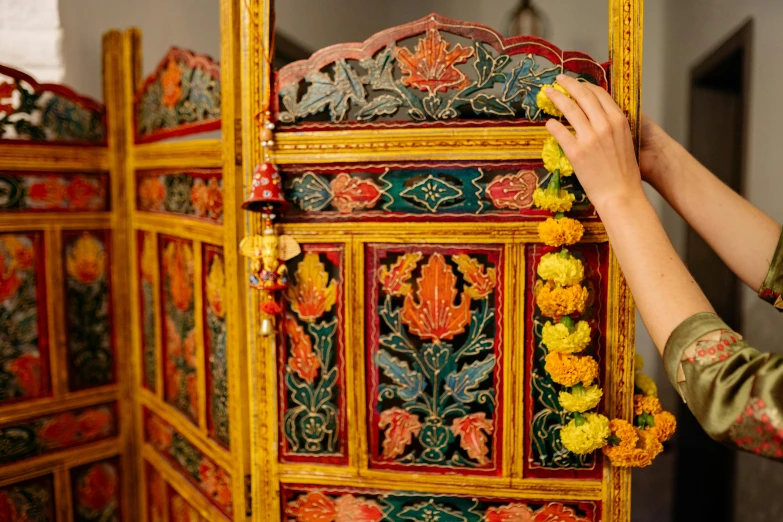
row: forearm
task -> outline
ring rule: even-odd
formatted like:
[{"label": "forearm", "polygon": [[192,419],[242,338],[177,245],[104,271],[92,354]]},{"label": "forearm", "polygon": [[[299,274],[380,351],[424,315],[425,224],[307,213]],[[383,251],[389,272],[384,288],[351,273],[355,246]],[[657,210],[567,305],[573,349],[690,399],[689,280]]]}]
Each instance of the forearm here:
[{"label": "forearm", "polygon": [[686,319],[696,313],[713,311],[712,307],[676,253],[661,224],[652,206],[640,191],[639,195],[631,199],[608,201],[598,212],[604,222],[612,247],[627,280],[645,324],[661,354],[669,337],[676,327]]},{"label": "forearm", "polygon": [[696,231],[722,259],[736,275],[755,291],[759,290],[768,271],[781,231],[780,224],[733,191],[703,166],[681,146],[672,140],[660,162],[660,174],[653,177],[653,185],[672,206]]}]

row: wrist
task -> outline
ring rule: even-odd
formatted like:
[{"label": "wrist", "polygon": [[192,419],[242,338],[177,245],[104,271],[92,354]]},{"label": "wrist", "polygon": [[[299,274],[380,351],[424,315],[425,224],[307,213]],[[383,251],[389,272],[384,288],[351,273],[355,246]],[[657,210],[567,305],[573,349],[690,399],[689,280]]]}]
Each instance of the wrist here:
[{"label": "wrist", "polygon": [[689,153],[676,141],[667,135],[665,136],[666,142],[661,148],[660,152],[653,162],[654,168],[644,176],[646,181],[659,193],[664,194],[667,188],[677,181],[681,181],[684,161]]},{"label": "wrist", "polygon": [[638,191],[615,195],[605,198],[599,202],[594,204],[597,212],[602,221],[607,222],[626,219],[629,215],[639,213],[648,207],[652,208],[650,203],[640,186]]}]

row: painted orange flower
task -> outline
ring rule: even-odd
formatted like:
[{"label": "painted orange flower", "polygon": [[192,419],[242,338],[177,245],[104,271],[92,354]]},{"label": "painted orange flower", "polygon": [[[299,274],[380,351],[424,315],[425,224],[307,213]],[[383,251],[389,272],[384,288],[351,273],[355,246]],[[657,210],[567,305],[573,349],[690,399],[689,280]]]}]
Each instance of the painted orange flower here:
[{"label": "painted orange flower", "polygon": [[487,196],[496,208],[518,210],[530,208],[533,203],[533,194],[538,185],[538,177],[534,171],[520,171],[516,173],[497,177],[487,186],[486,191]]},{"label": "painted orange flower", "polygon": [[154,416],[149,416],[146,424],[148,441],[158,452],[167,452],[169,447],[171,446],[173,434],[172,429],[161,420]]},{"label": "painted orange flower", "polygon": [[69,275],[74,279],[85,284],[91,284],[102,278],[105,270],[105,257],[103,244],[96,237],[85,231],[74,243],[70,250],[67,260],[67,270]]},{"label": "painted orange flower", "polygon": [[1,235],[3,245],[7,251],[13,258],[16,268],[24,271],[30,269],[34,263],[34,253],[32,248],[20,240],[18,236],[12,235]]},{"label": "painted orange flower", "polygon": [[320,365],[320,361],[314,352],[311,339],[293,317],[287,316],[285,320],[285,329],[291,345],[291,355],[288,360],[288,365],[290,370],[298,374],[300,378],[311,384],[317,376]]},{"label": "painted orange flower", "polygon": [[162,102],[164,106],[171,108],[175,107],[182,94],[181,79],[182,74],[179,66],[172,58],[168,63],[161,76],[161,82],[163,90]]},{"label": "painted orange flower", "polygon": [[331,204],[341,213],[350,213],[355,210],[360,209],[372,208],[380,198],[382,194],[381,189],[372,181],[368,179],[355,178],[345,173],[339,173],[330,183],[330,187],[334,196]]},{"label": "painted orange flower", "polygon": [[36,207],[49,209],[54,208],[58,208],[62,203],[65,198],[66,191],[63,185],[56,176],[47,176],[42,183],[35,183],[31,185],[28,190],[28,196],[32,201],[36,203]]},{"label": "painted orange flower", "polygon": [[111,428],[112,417],[108,410],[100,408],[84,411],[77,419],[78,425],[78,430],[83,438],[89,440],[108,433]]},{"label": "painted orange flower", "polygon": [[223,299],[223,295],[225,291],[225,276],[222,256],[213,256],[206,283],[206,290],[207,302],[210,309],[217,317],[222,318],[225,316],[225,311]]},{"label": "painted orange flower", "polygon": [[384,292],[393,296],[399,296],[408,294],[411,289],[411,284],[409,283],[412,273],[416,268],[423,256],[421,252],[412,252],[400,256],[394,264],[389,267],[384,265],[379,270],[379,281],[381,282]]},{"label": "painted orange flower", "polygon": [[48,421],[39,431],[39,436],[49,447],[59,447],[66,446],[74,442],[79,428],[77,421],[73,414],[67,413],[63,413]]},{"label": "painted orange flower", "polygon": [[434,253],[422,269],[422,275],[417,281],[419,288],[416,294],[419,300],[418,304],[411,294],[407,294],[403,305],[402,320],[410,328],[411,332],[424,339],[431,339],[436,341],[449,340],[455,336],[462,333],[470,320],[470,297],[463,293],[460,298],[460,304],[456,306],[457,291],[456,287],[457,279],[452,270],[440,253]]},{"label": "painted orange flower", "polygon": [[338,512],[334,501],[325,495],[319,492],[310,492],[301,496],[293,503],[286,508],[286,516],[294,517],[297,522],[335,522]]},{"label": "painted orange flower", "polygon": [[[13,82],[4,82],[0,84],[0,102],[11,98],[16,89],[16,84]],[[0,114],[9,114],[14,112],[14,108],[13,104],[9,103],[0,103]]]},{"label": "painted orange flower", "polygon": [[485,522],[533,522],[533,512],[526,504],[510,504],[509,505],[489,508],[486,512],[485,517]]},{"label": "painted orange flower", "polygon": [[491,420],[486,419],[486,414],[483,412],[471,414],[454,420],[451,429],[455,437],[461,437],[460,446],[467,452],[469,457],[475,460],[481,465],[488,464],[490,461],[487,456],[489,452],[487,445],[489,435],[493,434],[494,426]]},{"label": "painted orange flower", "polygon": [[383,458],[391,460],[403,454],[406,447],[413,442],[413,437],[418,435],[422,429],[422,425],[416,415],[397,407],[394,407],[381,413],[379,421],[379,429],[385,429],[385,437],[383,443]]},{"label": "painted orange flower", "polygon": [[164,269],[169,279],[169,288],[172,300],[175,307],[182,311],[187,311],[191,309],[193,304],[193,252],[191,246],[181,241],[172,241],[167,246],[164,253]]},{"label": "painted orange flower", "polygon": [[221,468],[217,468],[216,473],[216,488],[214,497],[217,503],[225,508],[229,508],[230,509],[232,502],[231,479],[227,472]]},{"label": "painted orange flower", "polygon": [[458,269],[463,275],[470,286],[466,286],[465,292],[470,298],[478,300],[483,299],[490,295],[495,287],[497,279],[496,268],[486,268],[475,259],[465,254],[460,254],[452,257],[452,259],[457,265]]},{"label": "painted orange flower", "polygon": [[217,178],[211,178],[207,183],[201,182],[194,184],[191,193],[191,202],[199,217],[209,217],[213,219],[219,218],[223,210],[223,195]]},{"label": "painted orange flower", "polygon": [[589,522],[589,520],[583,517],[580,517],[572,508],[556,503],[551,503],[536,512],[533,522]]},{"label": "painted orange flower", "polygon": [[29,398],[38,397],[41,393],[41,363],[39,355],[26,353],[21,355],[8,363],[7,370],[15,377],[17,384],[24,392],[24,397]]},{"label": "painted orange flower", "polygon": [[[81,210],[85,209],[96,208],[96,204],[92,202],[101,195],[101,188],[96,181],[90,181],[86,176],[75,176],[66,187],[66,196],[69,201],[72,208]],[[97,205],[98,209],[102,204],[99,200]]]},{"label": "painted orange flower", "polygon": [[79,504],[97,512],[100,512],[116,501],[118,481],[116,470],[108,464],[100,463],[92,466],[80,482],[77,491],[77,496]]},{"label": "painted orange flower", "polygon": [[335,502],[337,510],[337,515],[334,522],[380,522],[383,518],[383,512],[380,506],[376,502],[355,497],[349,493],[338,498]]},{"label": "painted orange flower", "polygon": [[216,492],[217,486],[216,466],[209,458],[203,458],[199,464],[199,477],[201,489],[211,496]]},{"label": "painted orange flower", "polygon": [[473,54],[475,50],[471,47],[466,48],[459,44],[455,45],[454,49],[450,51],[450,44],[445,41],[437,29],[433,28],[417,43],[414,54],[406,48],[399,49],[397,55],[398,63],[403,74],[402,81],[404,85],[413,87],[428,92],[433,95],[439,91],[462,87],[469,81],[464,73],[458,69],[455,65],[464,64]]},{"label": "painted orange flower", "polygon": [[164,208],[164,203],[166,196],[166,191],[165,187],[158,177],[154,176],[148,176],[143,178],[138,187],[139,206],[139,210],[146,211],[162,211]]},{"label": "painted orange flower", "polygon": [[329,280],[329,276],[317,253],[309,252],[304,255],[303,260],[298,264],[295,278],[296,284],[291,285],[287,290],[287,296],[291,304],[291,309],[298,315],[301,320],[308,322],[313,322],[331,309],[335,305],[337,287],[335,279]]}]

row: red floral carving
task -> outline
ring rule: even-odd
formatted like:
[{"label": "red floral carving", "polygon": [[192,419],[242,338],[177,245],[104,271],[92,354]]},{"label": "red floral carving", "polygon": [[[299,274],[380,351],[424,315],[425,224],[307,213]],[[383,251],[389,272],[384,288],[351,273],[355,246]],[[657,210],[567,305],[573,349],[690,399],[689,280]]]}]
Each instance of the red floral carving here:
[{"label": "red floral carving", "polygon": [[164,209],[163,205],[166,195],[166,191],[165,187],[157,177],[145,177],[139,184],[138,190],[139,204],[139,209],[143,211],[160,211]]},{"label": "red floral carving", "polygon": [[383,443],[383,458],[388,459],[394,459],[404,453],[406,447],[413,442],[413,437],[419,434],[422,428],[420,421],[416,415],[397,407],[394,407],[381,413],[379,421],[379,429],[385,429],[385,437]]},{"label": "red floral carving", "polygon": [[72,413],[64,413],[55,417],[44,425],[39,432],[39,436],[50,446],[58,447],[59,446],[65,446],[73,443],[76,437],[79,427],[76,419]]},{"label": "red floral carving", "polygon": [[463,275],[466,281],[470,285],[465,287],[465,293],[473,299],[483,299],[489,296],[495,288],[497,277],[495,268],[491,268],[487,269],[475,259],[466,254],[459,254],[452,257],[452,259],[457,265],[459,270]]},{"label": "red floral carving", "polygon": [[23,389],[25,397],[30,398],[38,397],[41,393],[41,385],[40,381],[41,365],[40,357],[36,354],[23,354],[8,363],[7,369],[15,378],[19,387]]},{"label": "red floral carving", "polygon": [[174,306],[182,311],[187,311],[191,309],[193,298],[193,253],[190,245],[178,241],[169,243],[164,254],[164,267],[169,279],[169,289]]},{"label": "red floral carving", "polygon": [[106,409],[93,409],[83,412],[78,418],[78,427],[82,437],[88,440],[93,439],[108,432],[111,426],[112,416]]},{"label": "red floral carving", "polygon": [[423,256],[421,252],[405,253],[390,267],[382,266],[379,271],[379,279],[385,293],[395,296],[407,295],[411,289],[409,281],[412,273]]},{"label": "red floral carving", "polygon": [[470,320],[470,297],[463,293],[459,305],[456,305],[457,291],[456,287],[457,279],[452,270],[440,253],[435,253],[430,258],[427,264],[422,267],[422,275],[417,281],[419,288],[417,292],[418,304],[411,294],[406,295],[403,306],[402,319],[409,327],[413,333],[424,339],[430,339],[439,341],[452,339],[456,335],[462,333]]},{"label": "red floral carving", "polygon": [[172,58],[168,63],[166,68],[163,72],[161,78],[161,82],[163,89],[163,94],[161,102],[167,107],[172,108],[176,105],[180,98],[182,93],[181,82],[181,71],[177,63]]},{"label": "red floral carving", "polygon": [[487,195],[495,207],[501,209],[507,208],[515,210],[527,209],[531,207],[533,202],[532,196],[538,185],[538,176],[533,171],[519,171],[518,173],[501,176],[496,178],[487,186],[486,191]]},{"label": "red floral carving", "polygon": [[345,173],[340,173],[331,181],[330,186],[333,193],[333,199],[332,204],[337,208],[340,213],[349,213],[357,209],[372,208],[380,198],[382,193],[378,186],[370,180],[364,180],[352,177]]},{"label": "red floral carving", "polygon": [[311,339],[293,317],[287,316],[285,320],[285,328],[292,347],[290,356],[288,362],[290,369],[296,373],[304,380],[312,384],[315,378],[318,374],[320,363],[316,355],[313,350]]},{"label": "red floral carving", "polygon": [[427,91],[432,95],[441,90],[445,91],[450,89],[464,86],[468,80],[466,75],[455,66],[464,63],[472,56],[474,51],[472,47],[465,48],[460,44],[455,45],[453,50],[449,52],[450,44],[445,41],[436,28],[428,30],[425,37],[418,41],[413,54],[406,48],[399,49],[397,55],[399,65],[403,74],[402,81],[406,86],[411,86],[423,91]]},{"label": "red floral carving", "polygon": [[83,176],[75,176],[68,184],[66,190],[66,196],[70,203],[72,208],[82,210],[92,208],[100,208],[103,203],[99,200],[96,204],[92,202],[98,197],[102,195],[101,187],[96,183]]},{"label": "red floral carving", "polygon": [[487,435],[492,435],[494,428],[492,421],[486,419],[486,414],[483,412],[471,414],[454,420],[451,429],[456,437],[461,437],[460,446],[468,453],[469,457],[477,461],[481,465],[488,464],[490,461],[487,457],[489,450],[487,446],[488,439]]},{"label": "red floral carving", "polygon": [[537,511],[532,522],[591,522],[587,519],[579,516],[572,508],[556,503],[551,503]]},{"label": "red floral carving", "polygon": [[337,515],[337,508],[334,502],[330,498],[319,492],[310,492],[305,495],[300,497],[292,504],[287,507],[285,515],[295,517],[296,522],[334,522]]},{"label": "red floral carving", "polygon": [[[11,98],[16,88],[15,82],[4,82],[0,84],[0,101]],[[9,103],[0,103],[0,114],[12,113],[14,109],[13,105]]]},{"label": "red floral carving", "polygon": [[62,203],[66,196],[66,191],[63,185],[57,177],[53,176],[48,176],[43,183],[35,183],[31,185],[28,190],[28,197],[33,201],[37,203],[37,207],[50,209],[59,207]]},{"label": "red floral carving", "polygon": [[506,506],[489,508],[485,515],[485,522],[533,522],[533,512],[527,505],[521,504],[511,504]]},{"label": "red floral carving", "polygon": [[195,184],[191,191],[191,202],[199,217],[208,217],[212,219],[217,219],[222,215],[223,209],[223,195],[217,178],[211,178],[208,182]]},{"label": "red floral carving", "polygon": [[335,501],[338,513],[335,522],[380,522],[383,517],[383,512],[380,506],[373,501],[357,498],[349,494],[342,496]]},{"label": "red floral carving", "polygon": [[172,442],[173,433],[171,428],[156,417],[154,416],[149,416],[147,420],[147,438],[151,445],[159,452],[167,452]]},{"label": "red floral carving", "polygon": [[116,500],[118,481],[116,470],[109,464],[102,463],[93,465],[82,479],[79,484],[77,491],[77,497],[79,504],[94,511],[99,512],[105,509]]}]

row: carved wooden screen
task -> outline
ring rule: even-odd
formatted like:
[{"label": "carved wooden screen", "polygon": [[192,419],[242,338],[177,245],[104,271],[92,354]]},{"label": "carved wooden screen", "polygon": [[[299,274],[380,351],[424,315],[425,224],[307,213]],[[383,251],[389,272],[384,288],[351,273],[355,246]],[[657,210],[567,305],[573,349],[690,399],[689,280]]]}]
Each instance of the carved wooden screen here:
[{"label": "carved wooden screen", "polygon": [[[224,11],[224,58],[229,64],[227,76],[216,59],[173,47],[148,77],[140,79],[140,33],[130,29],[123,38],[124,124],[129,131],[126,176],[129,188],[126,201],[130,220],[131,268],[127,275],[131,283],[133,350],[136,372],[134,395],[136,400],[135,437],[139,447],[140,519],[149,522],[184,520],[242,520],[246,517],[247,449],[245,402],[241,397],[246,384],[241,371],[246,350],[240,336],[245,318],[239,313],[244,289],[238,286],[236,167],[233,112],[238,94],[232,64],[239,35],[232,32],[235,1],[226,1]],[[219,138],[204,138],[200,132],[222,130]]]},{"label": "carved wooden screen", "polygon": [[[558,433],[569,418],[556,399],[559,389],[545,373],[541,331],[544,321],[532,297],[542,256],[555,250],[541,243],[537,230],[546,213],[533,207],[533,192],[551,181],[540,156],[547,134],[535,95],[561,72],[610,88],[637,128],[641,1],[610,1],[613,65],[599,63],[583,53],[564,51],[536,37],[505,39],[487,27],[433,16],[382,32],[362,43],[333,46],[281,69],[272,81],[261,71],[263,90],[254,100],[254,113],[269,105],[276,128],[271,156],[281,171],[288,209],[282,213],[281,233],[290,234],[302,245],[302,253],[287,263],[290,281],[276,336],[256,339],[256,451],[264,456],[254,468],[254,520],[276,522],[441,520],[445,521],[558,520],[578,522],[629,520],[629,472],[611,467],[598,453],[582,457],[564,450]],[[630,418],[633,305],[599,220],[573,177],[564,182],[576,198],[572,214],[585,224],[586,234],[570,252],[583,262],[590,304],[579,318],[589,322],[595,333],[590,352],[601,365],[599,381],[606,394],[598,410],[613,417]],[[268,2],[260,2],[261,27],[269,31]],[[260,162],[262,152],[255,142],[248,149]],[[250,314],[255,325],[260,317],[256,302]],[[249,231],[259,233],[260,222],[253,219]]]},{"label": "carved wooden screen", "polygon": [[[133,464],[125,447],[131,432],[128,361],[129,351],[125,275],[127,252],[124,210],[118,196],[123,193],[124,178],[116,160],[122,152],[115,139],[107,140],[116,125],[106,117],[106,107],[61,85],[41,84],[22,72],[0,64],[0,520],[25,520],[118,521],[133,516]],[[119,35],[109,34],[104,42],[104,69],[116,78],[119,56],[113,51]],[[108,104],[116,99],[117,83],[106,82],[105,93]]]}]

